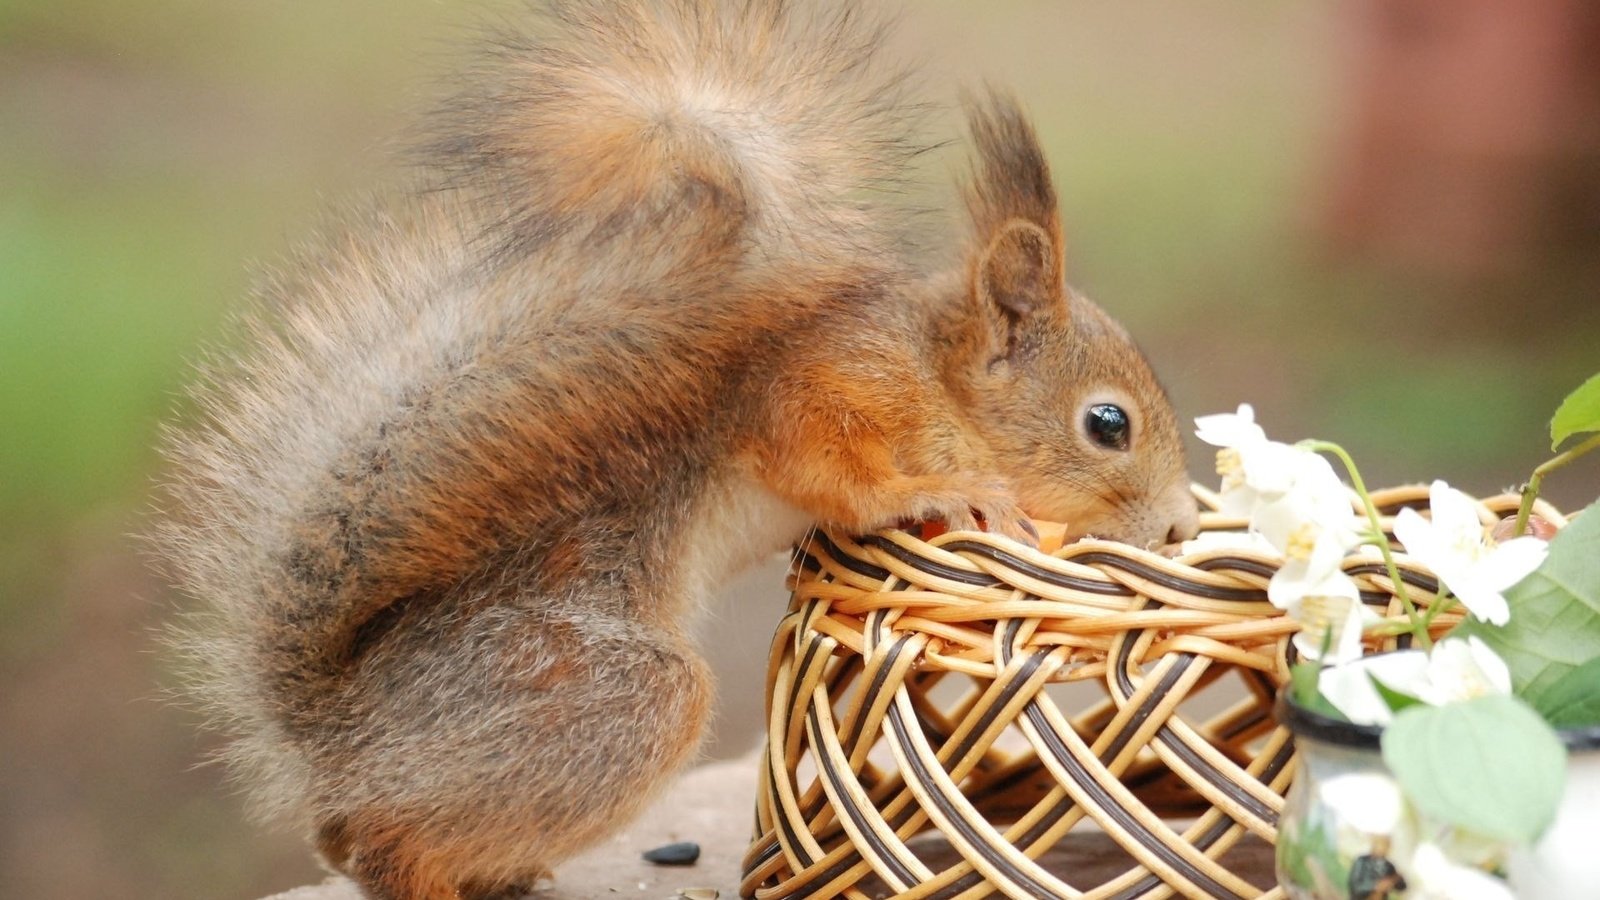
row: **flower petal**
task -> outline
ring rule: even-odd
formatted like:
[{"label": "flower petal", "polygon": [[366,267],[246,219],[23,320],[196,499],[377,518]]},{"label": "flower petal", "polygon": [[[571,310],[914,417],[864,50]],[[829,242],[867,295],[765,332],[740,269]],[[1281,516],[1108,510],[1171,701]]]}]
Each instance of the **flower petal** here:
[{"label": "flower petal", "polygon": [[1549,545],[1546,541],[1529,536],[1509,540],[1497,545],[1479,563],[1474,574],[1482,579],[1486,587],[1496,591],[1503,591],[1516,584],[1539,567],[1547,556]]},{"label": "flower petal", "polygon": [[1509,668],[1480,638],[1473,636],[1468,639],[1453,637],[1442,640],[1431,649],[1425,676],[1418,686],[1417,697],[1430,705],[1441,705],[1485,696],[1509,694],[1511,690]]},{"label": "flower petal", "polygon": [[1281,555],[1256,532],[1218,531],[1207,531],[1199,534],[1194,538],[1181,544],[1181,554],[1186,555],[1201,552],[1223,551],[1246,552],[1274,557]]},{"label": "flower petal", "polygon": [[1392,834],[1400,823],[1405,807],[1404,797],[1397,782],[1389,776],[1373,772],[1357,772],[1335,776],[1322,783],[1318,792],[1320,801],[1337,816],[1341,825],[1347,825],[1366,836],[1386,836]]},{"label": "flower petal", "polygon": [[1509,604],[1501,593],[1488,587],[1466,573],[1458,571],[1441,571],[1436,567],[1435,572],[1457,598],[1474,616],[1495,625],[1504,625],[1510,618]]},{"label": "flower petal", "polygon": [[1256,508],[1260,498],[1258,493],[1240,482],[1237,486],[1225,489],[1220,496],[1221,504],[1220,511],[1223,515],[1245,518],[1250,517]]},{"label": "flower petal", "polygon": [[1489,645],[1476,635],[1470,635],[1467,640],[1475,663],[1493,692],[1500,695],[1512,694],[1513,686],[1508,664]]},{"label": "flower petal", "polygon": [[1516,900],[1515,895],[1504,881],[1486,872],[1454,862],[1436,844],[1425,842],[1417,847],[1410,861],[1416,883],[1409,887],[1406,896],[1436,900]]},{"label": "flower petal", "polygon": [[1290,609],[1305,597],[1315,595],[1344,598],[1354,601],[1359,599],[1359,591],[1354,581],[1344,574],[1337,564],[1324,568],[1315,568],[1312,561],[1297,559],[1287,559],[1269,581],[1268,588],[1269,599],[1277,608]]},{"label": "flower petal", "polygon": [[1444,556],[1442,543],[1436,535],[1432,523],[1412,508],[1403,508],[1395,518],[1392,527],[1395,538],[1403,545],[1405,553],[1432,568],[1436,562]]},{"label": "flower petal", "polygon": [[[1342,560],[1348,551],[1359,543],[1360,537],[1353,526],[1350,508],[1337,498],[1321,497],[1302,492],[1298,485],[1286,493],[1274,499],[1264,500],[1256,507],[1250,525],[1283,554],[1305,557],[1307,549],[1323,563],[1322,568]],[[1301,544],[1297,553],[1291,554],[1291,545]]]},{"label": "flower petal", "polygon": [[1354,600],[1337,596],[1315,595],[1306,597],[1291,610],[1291,615],[1306,626],[1291,639],[1303,657],[1329,665],[1338,665],[1359,659],[1363,655],[1361,639],[1366,622],[1364,606]]},{"label": "flower petal", "polygon": [[1464,493],[1451,487],[1442,480],[1435,480],[1430,487],[1430,506],[1434,531],[1445,543],[1481,544],[1484,536],[1484,527],[1479,517],[1474,501]]},{"label": "flower petal", "polygon": [[1282,495],[1295,486],[1307,464],[1307,458],[1320,459],[1309,451],[1275,441],[1263,440],[1239,446],[1239,453],[1246,484],[1264,495],[1271,497]]},{"label": "flower petal", "polygon": [[1265,432],[1254,423],[1253,408],[1248,404],[1241,404],[1235,414],[1216,414],[1198,417],[1194,421],[1196,428],[1196,436],[1206,443],[1222,447],[1238,447],[1244,444],[1265,440]]},{"label": "flower petal", "polygon": [[1420,650],[1407,650],[1364,657],[1325,669],[1320,673],[1318,685],[1322,695],[1354,723],[1387,725],[1393,714],[1370,681],[1369,674],[1399,692],[1414,695],[1414,686],[1427,670],[1427,656]]}]

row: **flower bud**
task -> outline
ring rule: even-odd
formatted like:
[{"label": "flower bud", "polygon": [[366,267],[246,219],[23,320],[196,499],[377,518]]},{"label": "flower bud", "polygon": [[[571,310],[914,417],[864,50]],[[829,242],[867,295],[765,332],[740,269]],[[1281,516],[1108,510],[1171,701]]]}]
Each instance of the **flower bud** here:
[{"label": "flower bud", "polygon": [[[1549,541],[1557,532],[1556,527],[1545,518],[1535,515],[1530,515],[1527,521],[1524,536],[1530,536]],[[1515,538],[1516,516],[1512,515],[1503,518],[1493,526],[1489,535],[1494,542],[1501,543]]]}]

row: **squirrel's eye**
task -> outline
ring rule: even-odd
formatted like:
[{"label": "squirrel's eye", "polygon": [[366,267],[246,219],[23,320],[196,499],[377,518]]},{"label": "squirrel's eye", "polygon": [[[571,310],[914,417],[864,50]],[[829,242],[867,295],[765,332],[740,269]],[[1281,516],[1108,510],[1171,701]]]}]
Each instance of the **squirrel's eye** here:
[{"label": "squirrel's eye", "polygon": [[1131,427],[1129,418],[1122,408],[1111,404],[1097,404],[1088,409],[1085,419],[1085,428],[1090,437],[1097,443],[1109,449],[1124,450],[1128,448]]}]

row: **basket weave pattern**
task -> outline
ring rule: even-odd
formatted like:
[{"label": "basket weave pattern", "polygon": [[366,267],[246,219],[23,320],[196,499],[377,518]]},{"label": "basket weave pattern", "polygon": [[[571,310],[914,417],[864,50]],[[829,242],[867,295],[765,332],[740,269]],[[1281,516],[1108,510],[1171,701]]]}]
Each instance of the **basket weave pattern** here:
[{"label": "basket weave pattern", "polygon": [[[862,538],[816,533],[799,550],[791,576],[792,604],[775,637],[769,669],[768,735],[753,838],[741,891],[745,897],[978,897],[997,892],[1014,897],[1282,897],[1281,889],[1251,882],[1230,867],[1227,851],[1249,834],[1270,845],[1293,766],[1293,743],[1269,715],[1275,692],[1287,679],[1293,621],[1266,601],[1265,587],[1278,561],[1249,551],[1211,550],[1174,560],[1115,543],[1083,540],[1047,555],[983,533],[961,532],[924,541],[906,532],[888,531]],[[1095,883],[1077,883],[1037,861],[1073,831],[1103,831],[1127,862]],[[1370,609],[1398,620],[1403,614],[1385,569],[1375,553],[1344,560]],[[1415,602],[1426,607],[1438,589],[1432,574],[1401,555],[1401,573]],[[1427,488],[1399,488],[1373,495],[1385,514],[1427,505]],[[1220,515],[1216,495],[1198,487],[1203,530],[1242,530],[1244,522]],[[943,861],[933,859],[912,836],[932,831],[949,843]],[[1485,522],[1516,508],[1514,496],[1484,501]],[[1456,619],[1446,612],[1434,624],[1442,632]]]}]

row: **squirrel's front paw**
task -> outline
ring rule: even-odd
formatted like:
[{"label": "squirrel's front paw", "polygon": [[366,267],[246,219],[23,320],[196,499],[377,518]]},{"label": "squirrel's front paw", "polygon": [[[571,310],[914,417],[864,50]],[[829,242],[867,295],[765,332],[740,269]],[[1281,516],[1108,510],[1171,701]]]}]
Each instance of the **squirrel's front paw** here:
[{"label": "squirrel's front paw", "polygon": [[1014,502],[1003,504],[972,508],[978,513],[977,527],[984,531],[1003,535],[1026,545],[1038,549],[1040,542],[1040,534],[1032,522]]},{"label": "squirrel's front paw", "polygon": [[1006,484],[998,479],[959,479],[947,483],[942,489],[920,494],[912,506],[918,518],[942,520],[951,531],[980,530],[1003,535],[1031,547],[1038,547],[1040,538],[1038,531],[1020,507]]}]

